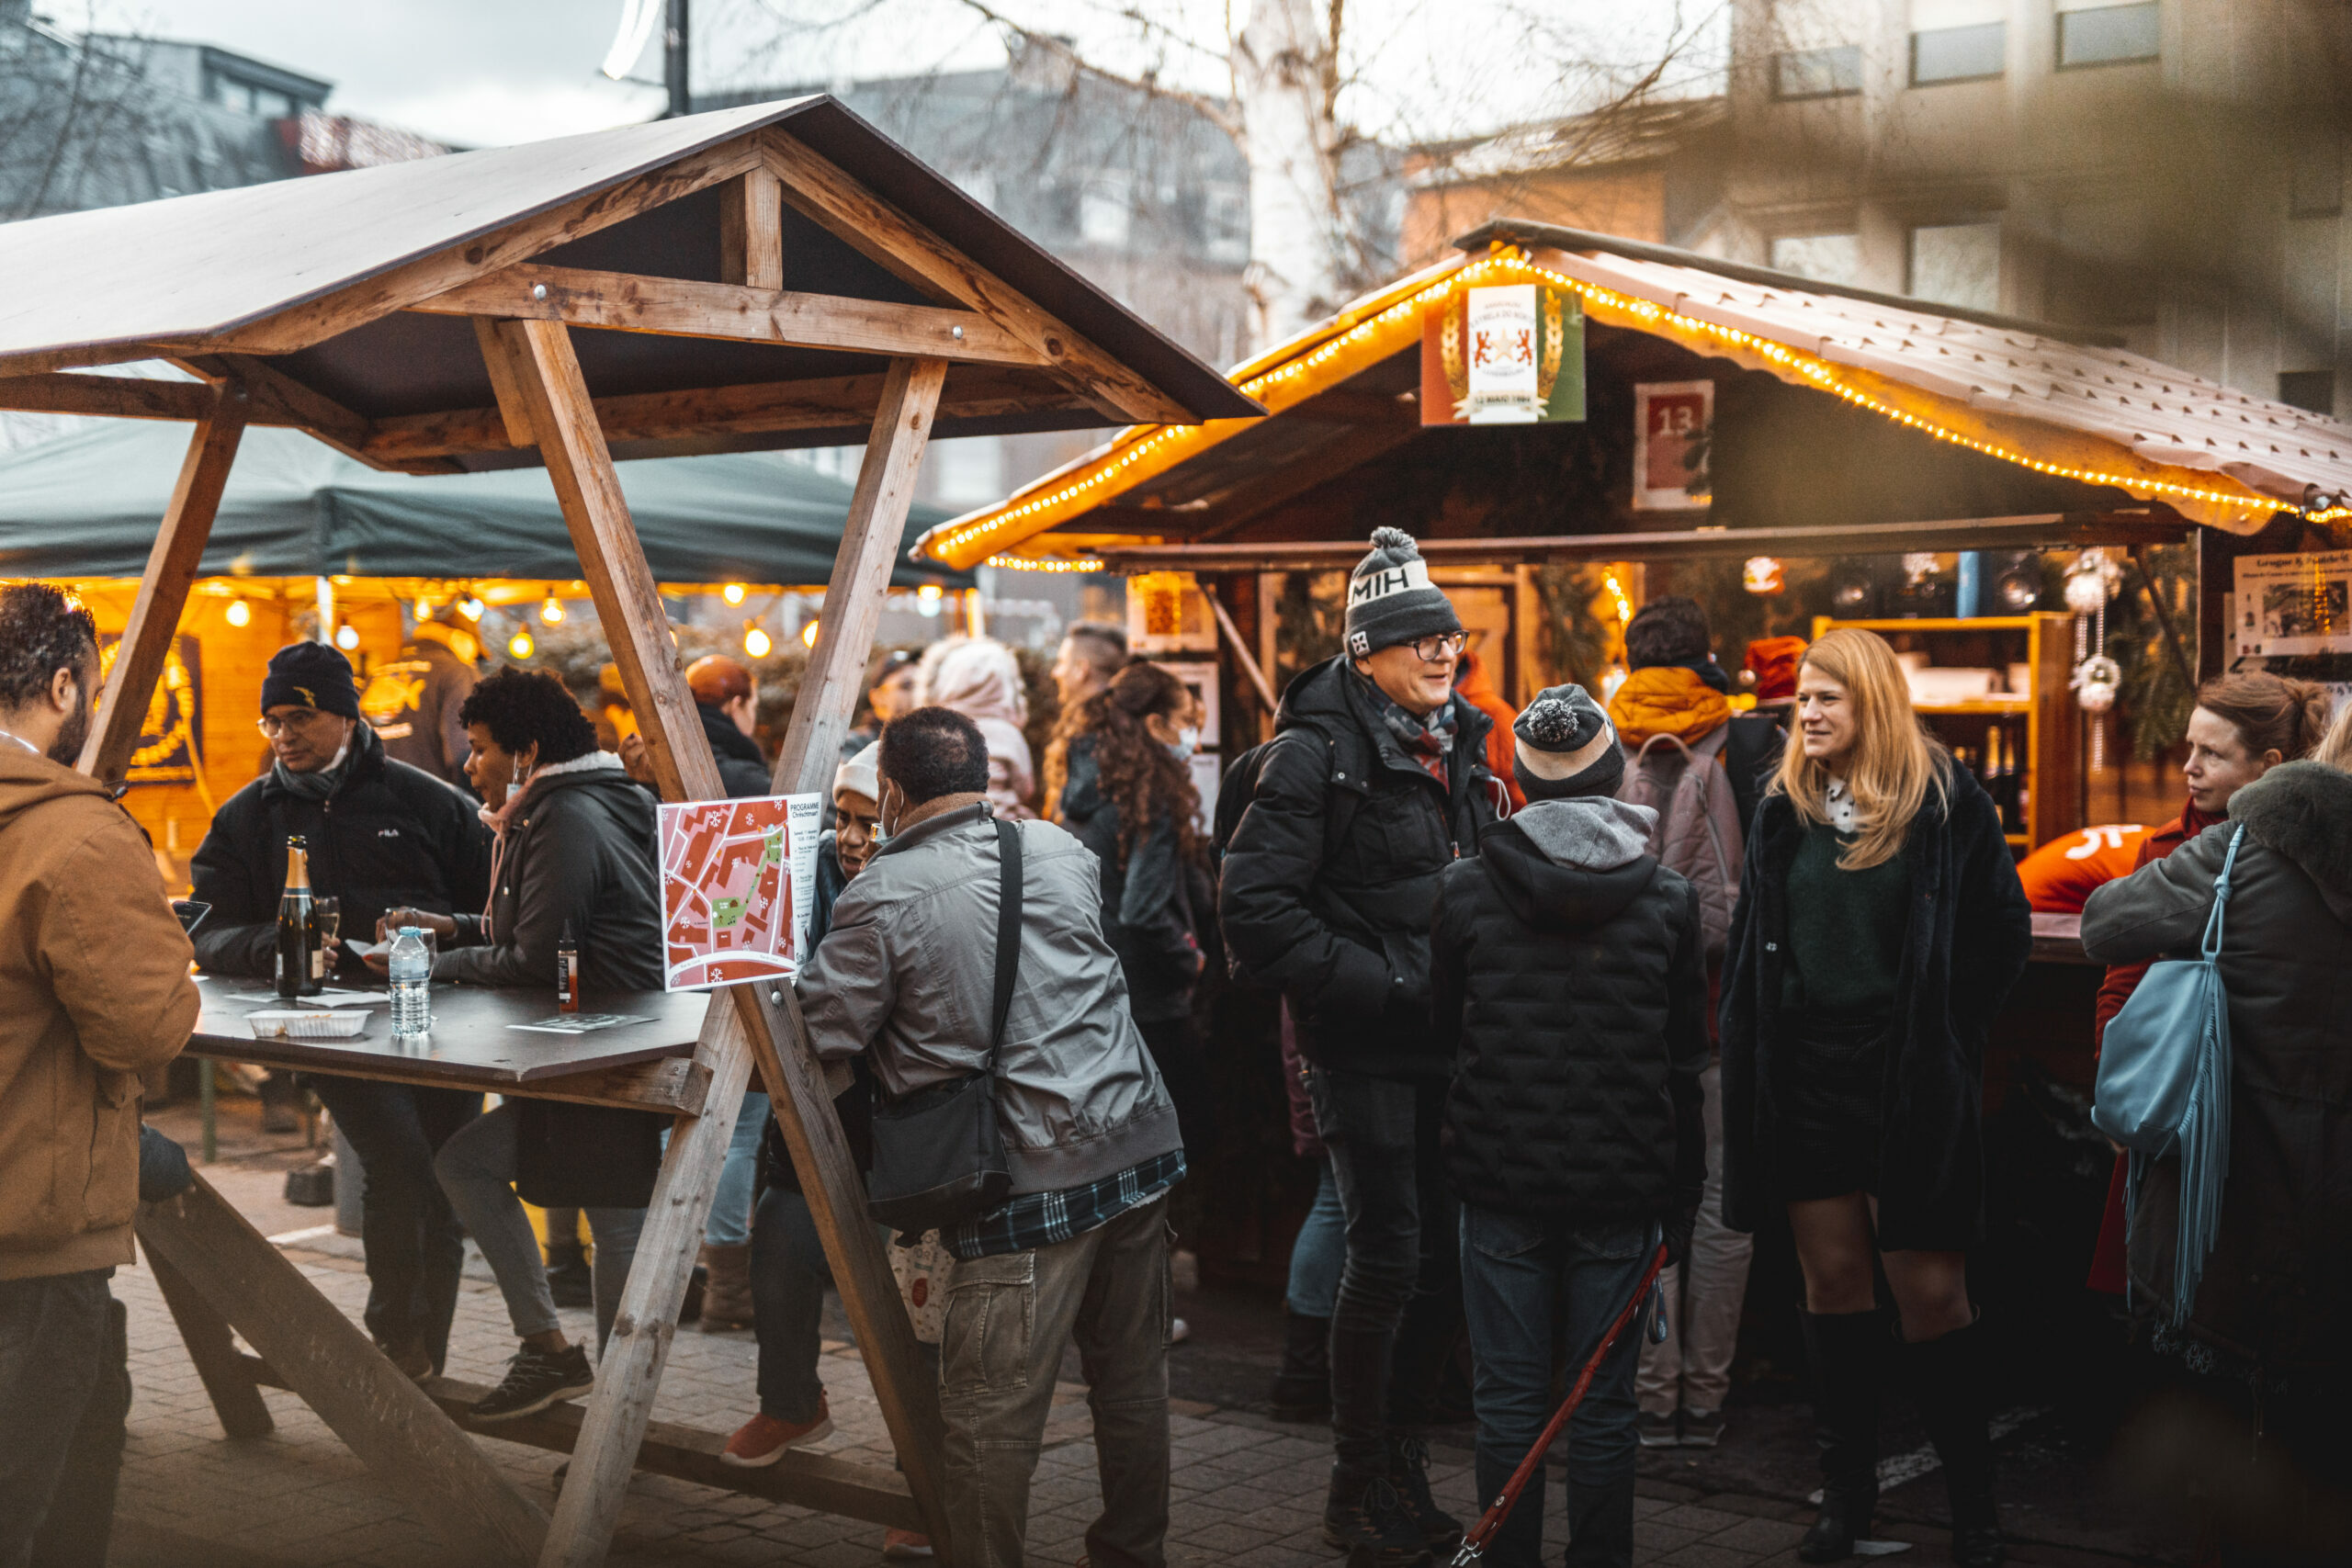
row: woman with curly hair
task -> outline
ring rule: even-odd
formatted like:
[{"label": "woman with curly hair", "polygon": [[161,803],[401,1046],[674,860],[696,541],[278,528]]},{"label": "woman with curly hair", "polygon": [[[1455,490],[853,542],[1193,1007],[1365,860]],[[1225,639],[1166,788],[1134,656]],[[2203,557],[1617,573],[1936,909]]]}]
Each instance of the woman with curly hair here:
[{"label": "woman with curly hair", "polygon": [[1102,860],[1102,927],[1127,979],[1132,1014],[1177,1105],[1184,1143],[1198,1156],[1205,1152],[1211,1129],[1209,1099],[1192,1019],[1193,987],[1204,961],[1196,935],[1193,877],[1202,872],[1201,806],[1188,761],[1198,741],[1199,706],[1189,687],[1161,666],[1138,660],[1061,717],[1054,739],[1068,757],[1068,775],[1054,815]]}]

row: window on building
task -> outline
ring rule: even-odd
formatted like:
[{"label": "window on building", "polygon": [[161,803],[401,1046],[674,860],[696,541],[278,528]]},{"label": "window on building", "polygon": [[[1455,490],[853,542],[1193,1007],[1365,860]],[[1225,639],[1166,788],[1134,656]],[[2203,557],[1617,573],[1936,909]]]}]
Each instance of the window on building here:
[{"label": "window on building", "polygon": [[1917,227],[1910,230],[1907,293],[1923,300],[1972,310],[1991,310],[1998,309],[2000,276],[2000,225],[1996,220]]},{"label": "window on building", "polygon": [[1910,84],[1916,86],[1996,78],[2005,73],[2006,24],[1999,21],[1920,31],[1911,34]]},{"label": "window on building", "polygon": [[1080,197],[1079,217],[1080,237],[1087,243],[1122,248],[1128,243],[1134,209],[1130,183],[1123,177],[1102,176],[1090,182]]},{"label": "window on building", "polygon": [[2343,161],[2341,141],[2332,130],[2299,137],[2292,150],[2290,175],[2290,216],[2296,218],[2335,217],[2343,209]]},{"label": "window on building", "polygon": [[1784,51],[1773,56],[1773,96],[1784,100],[1814,98],[1860,94],[1862,85],[1862,59],[1860,46],[1848,46]]},{"label": "window on building", "polygon": [[1770,264],[1773,268],[1822,282],[1851,286],[1860,279],[1859,235],[1849,232],[1778,236],[1770,243]]},{"label": "window on building", "polygon": [[2157,60],[2160,52],[2159,4],[2150,3],[2063,6],[2057,17],[2057,64],[2062,69]]},{"label": "window on building", "polygon": [[2333,416],[2335,398],[2335,372],[2329,369],[2281,372],[2278,378],[2278,401],[2324,416]]}]

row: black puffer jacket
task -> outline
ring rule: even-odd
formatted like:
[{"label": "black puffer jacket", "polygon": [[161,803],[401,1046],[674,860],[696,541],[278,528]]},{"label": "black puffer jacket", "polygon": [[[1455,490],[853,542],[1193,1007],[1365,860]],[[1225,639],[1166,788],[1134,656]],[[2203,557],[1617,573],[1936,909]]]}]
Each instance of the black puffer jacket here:
[{"label": "black puffer jacket", "polygon": [[[569,923],[579,949],[584,1009],[595,1010],[597,993],[659,990],[663,981],[654,797],[623,773],[610,754],[591,753],[605,761],[582,772],[537,773],[510,820],[491,903],[491,936],[486,941],[480,914],[460,914],[457,944],[443,947],[434,977],[534,991],[555,1008],[556,953],[562,930]],[[518,1104],[518,1193],[542,1206],[637,1207],[649,1202],[660,1160],[659,1115],[524,1098]]]},{"label": "black puffer jacket", "polygon": [[1645,852],[1649,811],[1606,798],[1535,802],[1487,834],[1478,859],[1457,862],[1443,873],[1433,941],[1433,1043],[1456,1059],[1443,1134],[1448,1177],[1464,1202],[1517,1214],[1591,1224],[1696,1213],[1706,1172],[1700,1076],[1708,1064],[1706,987],[1696,894],[1687,881]]},{"label": "black puffer jacket", "polygon": [[1069,742],[1059,819],[1100,860],[1102,928],[1127,980],[1132,1017],[1142,1023],[1191,1016],[1194,985],[1203,967],[1186,869],[1178,857],[1174,829],[1164,818],[1137,838],[1124,869],[1119,863],[1120,809],[1100,787],[1100,770],[1091,736],[1079,736]]},{"label": "black puffer jacket", "polygon": [[[1995,807],[1966,769],[1951,769],[1946,807],[1931,790],[1900,852],[1908,863],[1910,920],[1893,1014],[1891,1067],[1882,1099],[1877,1185],[1879,1241],[1885,1249],[1962,1249],[1983,1240],[1984,1188],[1981,1127],[1983,1053],[1991,1024],[2031,953],[2030,912]],[[1720,1014],[1724,1117],[1724,1222],[1736,1230],[1754,1230],[1779,1197],[1770,1190],[1764,1153],[1779,1134],[1776,1051],[1784,1030],[1780,1003],[1787,943],[1786,879],[1807,830],[1786,795],[1771,794],[1759,806],[1751,832],[1724,961]]]},{"label": "black puffer jacket", "polygon": [[729,797],[763,796],[774,793],[771,769],[756,740],[743,734],[719,708],[709,705],[695,705],[715,759],[723,787]]},{"label": "black puffer jacket", "polygon": [[[2213,886],[2238,824],[2247,831],[2233,871],[2219,967],[2229,1002],[2232,1055],[2230,1158],[2214,1250],[2206,1263],[2188,1322],[2192,1337],[2269,1375],[2343,1380],[2352,1362],[2352,776],[2313,761],[2280,765],[2232,797],[2229,823],[2214,826],[2167,857],[2093,892],[2083,909],[2083,943],[2093,957],[2114,964],[2196,953],[2211,908]],[[2177,1220],[2177,1160],[2155,1161],[2143,1185],[2129,1242],[2130,1272],[2142,1300],[2169,1305]]]},{"label": "black puffer jacket", "polygon": [[1225,942],[1250,974],[1283,989],[1291,1001],[1300,1049],[1317,1064],[1398,1079],[1443,1079],[1451,1072],[1451,1054],[1434,1046],[1430,1031],[1430,933],[1440,875],[1456,857],[1477,854],[1481,833],[1496,820],[1498,784],[1483,761],[1491,718],[1457,694],[1449,699],[1457,728],[1444,787],[1408,754],[1383,724],[1374,690],[1341,655],[1300,673],[1284,691],[1274,739],[1262,751],[1252,800],[1235,829],[1222,866],[1218,904]]},{"label": "black puffer jacket", "polygon": [[[443,914],[481,908],[490,875],[491,834],[478,818],[478,802],[420,770],[389,759],[372,729],[360,724],[336,791],[323,803],[296,795],[269,773],[247,784],[220,808],[191,863],[194,898],[213,907],[193,939],[198,960],[209,972],[267,977],[275,969],[276,918],[287,868],[286,840],[294,833],[306,837],[310,882],[315,896],[339,897],[344,935],[372,941],[377,920],[389,908],[411,906]],[[370,972],[345,949],[339,962],[339,977],[365,982]]]}]

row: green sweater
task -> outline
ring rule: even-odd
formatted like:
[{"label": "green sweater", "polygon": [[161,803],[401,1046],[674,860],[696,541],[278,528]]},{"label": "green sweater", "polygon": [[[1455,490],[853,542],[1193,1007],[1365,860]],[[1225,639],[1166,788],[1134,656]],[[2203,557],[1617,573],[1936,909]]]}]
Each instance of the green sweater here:
[{"label": "green sweater", "polygon": [[1910,879],[1906,858],[1900,852],[1877,865],[1860,871],[1842,871],[1836,863],[1841,849],[1854,838],[1823,823],[1810,827],[1786,877],[1788,963],[1784,965],[1781,1002],[1784,1010],[1803,1009],[1832,1018],[1856,1018],[1887,1014],[1894,1004],[1908,932],[1907,908]]}]

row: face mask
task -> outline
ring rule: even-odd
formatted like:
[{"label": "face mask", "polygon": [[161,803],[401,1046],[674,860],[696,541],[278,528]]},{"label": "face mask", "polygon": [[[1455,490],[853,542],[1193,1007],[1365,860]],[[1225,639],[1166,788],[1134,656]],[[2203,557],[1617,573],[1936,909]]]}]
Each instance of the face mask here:
[{"label": "face mask", "polygon": [[1177,740],[1166,743],[1170,752],[1180,761],[1187,760],[1196,752],[1200,739],[1200,729],[1195,726],[1180,729]]}]

